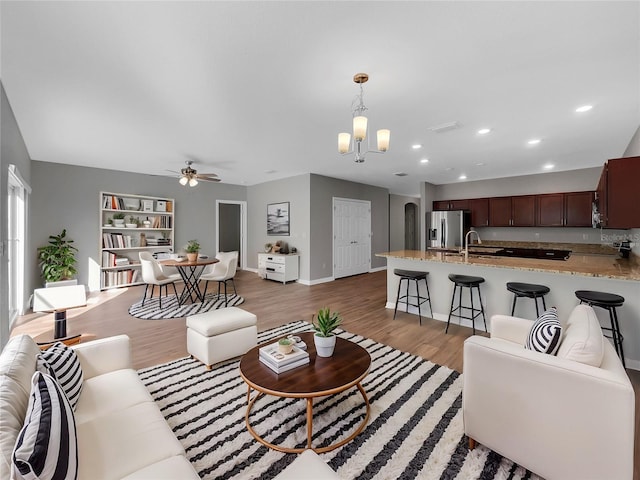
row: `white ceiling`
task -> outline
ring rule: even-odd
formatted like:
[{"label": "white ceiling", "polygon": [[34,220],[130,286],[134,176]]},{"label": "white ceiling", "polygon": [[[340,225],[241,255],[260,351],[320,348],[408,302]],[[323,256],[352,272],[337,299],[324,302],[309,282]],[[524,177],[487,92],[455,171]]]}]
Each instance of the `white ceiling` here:
[{"label": "white ceiling", "polygon": [[[189,158],[201,172],[217,172],[225,183],[248,185],[310,172],[386,187],[393,193],[418,194],[420,181],[438,184],[457,182],[463,172],[471,180],[540,173],[547,162],[562,170],[597,166],[623,153],[640,122],[640,1],[572,2],[220,2],[1,2],[1,77],[32,160],[168,175],[166,169],[179,170]],[[383,155],[369,154],[363,165],[337,153],[337,132],[350,130],[351,103],[358,90],[351,77],[359,71],[371,75],[364,87],[370,129],[390,128],[391,150]],[[462,127],[445,133],[434,133],[428,128],[456,120]],[[578,115],[574,109],[584,104],[594,105],[592,111]],[[483,126],[493,129],[486,137],[475,134]],[[534,137],[543,139],[535,148],[525,142]],[[422,151],[411,150],[412,143],[423,143]],[[404,178],[392,175],[401,171],[410,174]]]}]

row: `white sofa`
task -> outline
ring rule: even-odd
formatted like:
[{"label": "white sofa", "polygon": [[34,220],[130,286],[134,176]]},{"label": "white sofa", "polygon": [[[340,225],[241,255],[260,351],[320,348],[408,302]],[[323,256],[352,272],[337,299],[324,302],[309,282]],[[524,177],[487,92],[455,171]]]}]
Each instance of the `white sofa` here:
[{"label": "white sofa", "polygon": [[[173,433],[147,390],[131,366],[130,343],[128,336],[121,335],[77,345],[73,347],[80,360],[84,377],[84,385],[75,411],[78,445],[78,478],[94,480],[125,479],[129,480],[200,479],[186,457],[184,449]],[[23,425],[29,399],[31,378],[35,370],[39,348],[28,335],[20,335],[10,339],[0,357],[0,479],[10,479],[11,458],[16,439]]]},{"label": "white sofa", "polygon": [[527,350],[523,346],[533,321],[514,317],[498,315],[491,317],[491,338],[476,336],[468,338],[464,343],[463,396],[464,429],[467,436],[548,480],[633,479],[633,469],[635,397],[633,387],[613,347],[603,336],[593,309],[585,305],[578,305],[563,325],[564,331],[557,356]]}]

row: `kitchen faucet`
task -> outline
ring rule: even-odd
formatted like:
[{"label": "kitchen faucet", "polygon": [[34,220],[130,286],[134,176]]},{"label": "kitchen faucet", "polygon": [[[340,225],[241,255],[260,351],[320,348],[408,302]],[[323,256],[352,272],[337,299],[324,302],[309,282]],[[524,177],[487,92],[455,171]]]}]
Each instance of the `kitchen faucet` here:
[{"label": "kitchen faucet", "polygon": [[465,257],[465,263],[468,263],[469,241],[471,233],[475,233],[477,237],[478,243],[478,245],[482,243],[480,238],[478,232],[472,229],[467,232],[467,233],[465,237],[465,251],[464,249]]}]

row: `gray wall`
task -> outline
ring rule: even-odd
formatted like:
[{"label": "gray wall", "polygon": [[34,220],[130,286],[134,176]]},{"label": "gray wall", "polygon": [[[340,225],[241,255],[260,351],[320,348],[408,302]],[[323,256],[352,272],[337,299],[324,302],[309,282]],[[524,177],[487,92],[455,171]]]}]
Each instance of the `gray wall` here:
[{"label": "gray wall", "polygon": [[[636,131],[623,155],[625,157],[636,156],[640,156],[640,126]],[[632,240],[633,246],[632,250],[636,255],[640,256],[640,228],[632,229],[627,232],[628,238]]]},{"label": "gray wall", "polygon": [[[310,278],[309,264],[311,255],[309,246],[310,228],[309,207],[310,174],[304,174],[298,176],[272,181],[248,187],[247,198],[248,237],[247,241],[248,257],[247,262],[249,268],[257,268],[257,254],[264,251],[265,242],[274,244],[279,240],[286,242],[290,249],[294,246],[299,252],[299,278],[307,282]],[[267,236],[267,204],[289,202],[290,216],[290,236]]]},{"label": "gray wall", "polygon": [[420,208],[420,198],[393,194],[389,194],[389,251],[401,250],[405,248],[405,204],[411,203],[416,205],[416,218],[417,222],[416,229],[416,245],[419,245],[420,235],[422,227]]},{"label": "gray wall", "polygon": [[[246,200],[246,187],[242,186],[201,182],[194,188],[181,186],[175,178],[148,175],[43,162],[33,161],[31,174],[33,191],[31,209],[31,251],[34,255],[38,246],[45,245],[50,234],[58,234],[64,227],[78,249],[78,282],[88,284],[89,262],[97,262],[100,244],[99,227],[100,191],[175,198],[175,249],[180,250],[189,239],[198,239],[202,247],[202,253],[215,255],[215,241],[216,199]],[[43,281],[35,267],[33,287],[40,285]]]},{"label": "gray wall", "polygon": [[371,201],[371,226],[372,230],[371,249],[371,267],[375,269],[386,265],[386,259],[374,256],[376,253],[389,251],[389,194],[388,189],[336,179],[315,174],[311,174],[311,208],[308,216],[314,220],[311,224],[311,236],[310,247],[313,254],[310,267],[311,280],[322,279],[332,277],[333,273],[333,211],[333,197],[361,200]]},{"label": "gray wall", "polygon": [[[0,154],[0,255],[0,350],[5,345],[9,337],[8,274],[8,257],[7,253],[8,241],[8,214],[7,205],[8,187],[7,183],[8,168],[10,164],[16,165],[25,182],[31,184],[31,164],[28,152],[5,92],[4,88],[0,82],[1,97],[0,126],[1,135],[0,140],[1,149]],[[26,259],[25,282],[29,285],[31,281],[29,274],[35,263],[34,257],[28,255]],[[29,228],[27,224],[27,240],[29,236]]]}]

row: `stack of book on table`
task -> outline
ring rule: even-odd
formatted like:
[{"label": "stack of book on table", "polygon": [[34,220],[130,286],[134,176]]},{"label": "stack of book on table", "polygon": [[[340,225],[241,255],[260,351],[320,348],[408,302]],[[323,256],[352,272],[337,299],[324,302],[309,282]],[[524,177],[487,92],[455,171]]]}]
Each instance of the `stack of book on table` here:
[{"label": "stack of book on table", "polygon": [[292,352],[288,354],[283,354],[278,351],[278,343],[274,343],[259,349],[259,360],[266,365],[276,373],[282,373],[300,366],[309,364],[309,355],[306,351],[294,346]]}]

